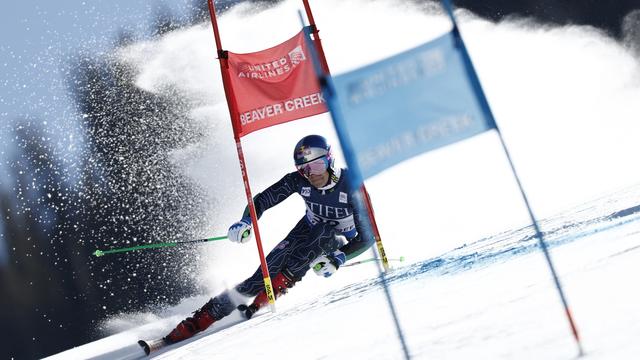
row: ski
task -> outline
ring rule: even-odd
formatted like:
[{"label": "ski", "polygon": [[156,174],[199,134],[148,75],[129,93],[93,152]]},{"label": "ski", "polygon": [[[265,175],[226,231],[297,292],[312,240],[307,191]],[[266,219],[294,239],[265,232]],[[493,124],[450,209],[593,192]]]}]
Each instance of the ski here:
[{"label": "ski", "polygon": [[[169,345],[173,344],[168,342],[163,338],[159,339],[151,340],[139,340],[138,344],[143,350],[147,356]],[[248,320],[252,318],[255,313],[260,309],[255,305],[246,305],[242,304],[236,307],[241,313],[244,320]]]},{"label": "ski", "polygon": [[154,340],[139,340],[138,343],[143,349],[145,353],[147,356],[156,351],[168,345],[170,345],[162,338]]}]

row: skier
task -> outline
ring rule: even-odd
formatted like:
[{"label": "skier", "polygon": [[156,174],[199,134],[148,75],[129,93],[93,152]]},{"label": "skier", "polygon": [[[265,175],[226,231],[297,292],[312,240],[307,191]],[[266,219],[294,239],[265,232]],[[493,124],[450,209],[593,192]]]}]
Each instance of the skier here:
[{"label": "skier", "polygon": [[[293,155],[297,171],[287,174],[283,178],[253,198],[258,218],[268,209],[278,204],[294,193],[298,193],[306,202],[306,213],[289,233],[266,257],[275,297],[283,295],[311,269],[319,276],[330,277],[349,258],[356,256],[365,251],[373,242],[373,237],[364,236],[361,230],[359,214],[354,203],[360,197],[349,188],[347,179],[349,175],[347,169],[335,168],[331,149],[324,137],[317,135],[310,135],[301,139],[295,147]],[[236,292],[247,297],[256,296],[250,305],[241,304],[236,306],[230,290],[225,291],[211,299],[191,316],[182,321],[164,338],[164,342],[170,344],[186,339],[205,329],[238,308],[248,319],[268,302],[261,270],[259,267],[255,273],[234,288]],[[248,207],[239,221],[230,226],[227,237],[232,241],[238,243],[245,243],[250,240],[252,227]]]}]

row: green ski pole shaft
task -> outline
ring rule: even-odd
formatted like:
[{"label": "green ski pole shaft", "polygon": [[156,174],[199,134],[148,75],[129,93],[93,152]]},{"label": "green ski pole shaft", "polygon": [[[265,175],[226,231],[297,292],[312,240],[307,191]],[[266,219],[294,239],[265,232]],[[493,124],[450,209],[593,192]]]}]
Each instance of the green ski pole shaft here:
[{"label": "green ski pole shaft", "polygon": [[[353,266],[365,263],[376,261],[383,261],[383,259],[381,258],[369,258],[371,259],[367,259],[349,263],[348,263],[342,266],[344,267]],[[398,258],[389,258],[386,260],[391,261],[396,261],[401,262],[405,260],[404,256],[402,256]]]},{"label": "green ski pole shaft", "polygon": [[169,247],[173,247],[186,244],[191,244],[207,242],[220,240],[227,239],[227,236],[221,236],[215,237],[202,239],[183,241],[152,244],[141,245],[132,247],[121,248],[105,250],[97,250],[93,253],[96,257],[100,257],[108,254],[121,253],[139,250],[160,248]]}]

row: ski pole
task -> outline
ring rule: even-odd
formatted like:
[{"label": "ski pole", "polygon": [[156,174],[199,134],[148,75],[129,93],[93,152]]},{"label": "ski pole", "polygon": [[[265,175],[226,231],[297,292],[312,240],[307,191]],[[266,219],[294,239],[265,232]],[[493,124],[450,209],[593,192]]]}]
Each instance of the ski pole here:
[{"label": "ski pole", "polygon": [[201,239],[184,241],[170,242],[151,244],[142,245],[131,247],[114,249],[104,250],[97,250],[93,253],[96,257],[100,257],[104,255],[116,253],[120,253],[138,250],[159,248],[168,247],[174,247],[179,245],[188,244],[200,243],[220,240],[227,239],[227,236],[220,236],[216,237]]},{"label": "ski pole", "polygon": [[[372,258],[368,259],[358,261],[354,262],[353,262],[343,265],[343,267],[359,265],[360,264],[376,261],[383,261],[383,259],[381,258]],[[387,258],[388,261],[395,261],[402,262],[406,259],[402,256],[398,258]]]}]

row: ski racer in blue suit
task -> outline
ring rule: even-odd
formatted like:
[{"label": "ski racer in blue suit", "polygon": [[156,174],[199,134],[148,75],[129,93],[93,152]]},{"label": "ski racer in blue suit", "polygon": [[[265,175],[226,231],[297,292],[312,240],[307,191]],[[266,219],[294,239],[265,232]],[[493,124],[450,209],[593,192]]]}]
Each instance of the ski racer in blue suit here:
[{"label": "ski racer in blue suit", "polygon": [[[294,150],[294,161],[298,171],[287,174],[280,180],[255,196],[254,201],[258,218],[268,209],[280,203],[295,192],[304,199],[306,206],[305,214],[288,234],[266,257],[275,297],[283,295],[311,269],[320,276],[329,277],[349,258],[359,255],[373,244],[373,236],[364,236],[360,223],[360,216],[354,202],[359,200],[359,193],[350,189],[348,179],[349,173],[347,169],[334,168],[334,161],[330,147],[324,137],[310,134],[299,141]],[[211,299],[191,317],[184,320],[164,338],[166,343],[174,343],[190,337],[205,329],[237,308],[248,318],[268,302],[261,270],[259,267],[253,275],[236,286],[234,291],[247,297],[255,297],[251,305],[235,304],[229,289]],[[241,219],[229,228],[228,236],[231,241],[244,244],[250,240],[252,227],[248,209],[246,209]]]}]

